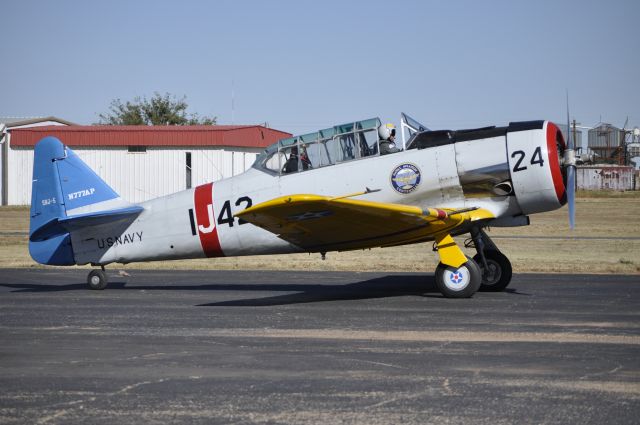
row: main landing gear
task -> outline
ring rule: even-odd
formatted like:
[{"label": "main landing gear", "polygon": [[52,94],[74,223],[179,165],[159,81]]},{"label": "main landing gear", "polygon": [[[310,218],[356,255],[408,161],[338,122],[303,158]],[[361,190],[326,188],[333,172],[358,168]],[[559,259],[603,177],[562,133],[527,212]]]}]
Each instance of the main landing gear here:
[{"label": "main landing gear", "polygon": [[512,273],[512,267],[507,257],[501,253],[491,239],[482,229],[474,228],[471,233],[473,243],[469,245],[475,247],[477,254],[472,258],[466,257],[450,235],[441,235],[436,238],[436,249],[440,255],[441,261],[435,271],[436,284],[441,293],[448,298],[469,298],[479,290],[484,291],[503,291],[511,281]]},{"label": "main landing gear", "polygon": [[477,253],[473,258],[481,268],[482,274],[482,282],[480,290],[485,291],[497,292],[502,291],[509,285],[512,277],[512,267],[510,262],[506,256],[501,252],[489,237],[482,229],[475,228],[471,230],[472,241]]},{"label": "main landing gear", "polygon": [[441,293],[448,298],[467,298],[472,296],[479,289],[481,281],[482,275],[480,268],[473,259],[470,259],[459,267],[447,266],[441,262],[437,267],[435,273],[436,284]]},{"label": "main landing gear", "polygon": [[436,243],[437,248],[441,261],[435,271],[435,278],[436,284],[442,295],[448,298],[469,298],[478,290],[482,282],[482,273],[477,263],[472,259],[464,255],[450,234],[436,236]]},{"label": "main landing gear", "polygon": [[88,275],[87,279],[87,283],[90,289],[95,290],[102,290],[106,288],[108,281],[104,266],[101,266],[101,269],[95,269],[91,271]]}]

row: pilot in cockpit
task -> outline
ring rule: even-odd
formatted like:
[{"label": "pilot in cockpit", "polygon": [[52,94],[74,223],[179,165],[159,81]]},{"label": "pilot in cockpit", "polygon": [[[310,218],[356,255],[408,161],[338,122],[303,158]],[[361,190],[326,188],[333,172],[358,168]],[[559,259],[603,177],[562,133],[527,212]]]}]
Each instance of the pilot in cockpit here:
[{"label": "pilot in cockpit", "polygon": [[307,170],[311,168],[313,168],[307,151],[306,146],[307,145],[303,144],[301,146],[301,152],[300,157],[302,168],[303,170]]},{"label": "pilot in cockpit", "polygon": [[390,123],[382,125],[378,128],[380,151],[380,155],[384,155],[401,151],[395,144],[396,129],[394,125]]},{"label": "pilot in cockpit", "polygon": [[282,170],[283,173],[286,174],[296,172],[298,171],[298,150],[297,146],[292,146],[289,156]]},{"label": "pilot in cockpit", "polygon": [[297,145],[292,147],[288,158],[282,170],[282,173],[285,174],[291,173],[299,171],[299,165],[298,161],[300,160],[300,164],[302,165],[302,170],[307,170],[313,168],[306,149],[306,145],[301,145],[301,154],[299,155],[298,149]]}]

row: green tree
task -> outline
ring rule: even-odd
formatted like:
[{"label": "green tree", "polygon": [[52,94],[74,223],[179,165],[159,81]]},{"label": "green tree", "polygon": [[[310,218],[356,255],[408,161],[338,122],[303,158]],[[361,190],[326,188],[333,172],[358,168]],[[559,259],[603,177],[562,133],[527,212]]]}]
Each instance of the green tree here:
[{"label": "green tree", "polygon": [[168,93],[162,95],[156,91],[151,99],[136,97],[131,101],[123,103],[119,98],[112,101],[109,108],[109,112],[99,115],[100,120],[99,124],[108,125],[215,125],[217,117],[200,117],[197,113],[187,114],[188,105],[186,102],[186,95],[179,99],[175,96]]}]

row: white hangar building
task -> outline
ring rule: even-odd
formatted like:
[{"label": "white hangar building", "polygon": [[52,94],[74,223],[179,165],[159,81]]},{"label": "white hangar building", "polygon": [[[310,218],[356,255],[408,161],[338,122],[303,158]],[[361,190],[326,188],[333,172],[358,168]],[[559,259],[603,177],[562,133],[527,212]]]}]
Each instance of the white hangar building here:
[{"label": "white hangar building", "polygon": [[36,143],[44,137],[54,136],[71,148],[124,199],[133,202],[139,202],[236,175],[251,167],[257,155],[266,147],[283,138],[290,137],[288,133],[258,125],[170,126],[87,126],[69,125],[59,120],[54,124],[17,126],[8,123],[2,138],[2,205],[28,205],[31,201],[31,187],[33,168],[33,150]]}]

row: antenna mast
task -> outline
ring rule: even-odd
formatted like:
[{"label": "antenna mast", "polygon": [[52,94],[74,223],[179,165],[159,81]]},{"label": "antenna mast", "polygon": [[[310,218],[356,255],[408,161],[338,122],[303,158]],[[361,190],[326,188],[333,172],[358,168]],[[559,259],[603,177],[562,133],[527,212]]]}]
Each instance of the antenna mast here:
[{"label": "antenna mast", "polygon": [[231,101],[232,117],[231,124],[235,124],[235,97],[234,84],[234,80],[232,79],[231,97]]}]

